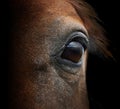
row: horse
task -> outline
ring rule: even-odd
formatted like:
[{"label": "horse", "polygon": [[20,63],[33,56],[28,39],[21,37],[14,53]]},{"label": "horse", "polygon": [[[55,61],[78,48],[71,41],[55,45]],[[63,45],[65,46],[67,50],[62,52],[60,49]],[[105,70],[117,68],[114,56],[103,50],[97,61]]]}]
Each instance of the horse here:
[{"label": "horse", "polygon": [[9,57],[9,108],[12,109],[89,109],[89,101],[88,97],[86,81],[86,77],[87,61],[89,53],[97,54],[109,57],[111,54],[107,48],[108,44],[107,39],[104,34],[104,30],[98,21],[100,21],[96,13],[92,7],[84,0],[16,0],[9,0],[10,14],[10,24]]}]

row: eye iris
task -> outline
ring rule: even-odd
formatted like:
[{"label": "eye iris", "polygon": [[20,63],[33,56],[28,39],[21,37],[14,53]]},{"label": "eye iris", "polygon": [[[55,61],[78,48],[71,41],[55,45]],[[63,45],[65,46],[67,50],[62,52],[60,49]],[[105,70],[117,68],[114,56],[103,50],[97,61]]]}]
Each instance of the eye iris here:
[{"label": "eye iris", "polygon": [[75,63],[78,63],[80,60],[82,56],[83,52],[83,50],[84,50],[82,45],[78,42],[73,41],[69,43],[65,48],[61,56],[61,58],[69,60]]}]

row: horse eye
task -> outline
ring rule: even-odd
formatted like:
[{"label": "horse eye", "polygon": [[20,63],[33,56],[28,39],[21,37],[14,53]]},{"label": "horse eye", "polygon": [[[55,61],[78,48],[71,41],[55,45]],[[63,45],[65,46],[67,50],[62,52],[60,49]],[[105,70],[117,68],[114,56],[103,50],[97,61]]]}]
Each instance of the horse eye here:
[{"label": "horse eye", "polygon": [[62,54],[61,53],[61,58],[64,59],[74,62],[74,63],[78,63],[80,60],[84,52],[84,48],[82,44],[79,42],[76,41],[72,41],[70,42],[66,45]]},{"label": "horse eye", "polygon": [[60,50],[51,56],[55,57],[52,59],[55,59],[55,63],[59,66],[64,70],[68,72],[74,73],[74,71],[75,73],[78,67],[79,69],[81,65],[83,61],[82,61],[85,50],[88,48],[89,42],[88,38],[84,33],[80,32],[74,32],[76,33],[72,33],[69,37],[71,38],[66,41],[67,43],[63,45],[60,49]]}]

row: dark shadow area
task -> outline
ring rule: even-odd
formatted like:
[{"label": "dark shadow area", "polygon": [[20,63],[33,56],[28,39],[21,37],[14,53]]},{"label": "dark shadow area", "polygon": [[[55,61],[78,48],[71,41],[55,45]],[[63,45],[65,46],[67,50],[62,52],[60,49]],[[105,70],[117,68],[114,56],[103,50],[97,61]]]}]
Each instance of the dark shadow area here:
[{"label": "dark shadow area", "polygon": [[0,103],[2,108],[8,109],[8,66],[9,50],[9,37],[10,23],[11,19],[10,21],[9,3],[8,0],[4,1],[1,1],[1,8],[0,13],[1,11],[0,20],[0,28],[1,26],[0,33],[1,33],[0,38],[0,97],[1,103]]},{"label": "dark shadow area", "polygon": [[119,29],[120,22],[119,19],[119,3],[115,1],[116,2],[111,1],[97,0],[86,0],[90,3],[97,13],[102,22],[103,23],[101,23],[104,28],[106,32],[106,35],[110,42],[109,41],[110,46],[107,48],[112,52],[114,59],[107,59],[98,57],[93,55],[89,55],[88,61],[87,78],[87,82],[90,100],[91,109],[107,109],[111,108],[115,109],[119,109],[119,86],[120,81],[119,77],[120,67],[120,54]]}]

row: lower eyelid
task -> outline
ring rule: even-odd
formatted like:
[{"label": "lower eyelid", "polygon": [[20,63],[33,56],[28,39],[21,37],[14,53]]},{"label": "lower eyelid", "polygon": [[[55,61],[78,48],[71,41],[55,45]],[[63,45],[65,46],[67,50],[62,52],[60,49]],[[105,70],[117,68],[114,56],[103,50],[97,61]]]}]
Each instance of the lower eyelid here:
[{"label": "lower eyelid", "polygon": [[68,61],[69,60],[62,60],[59,58],[57,58],[56,61],[57,61],[56,65],[60,67],[60,68],[66,72],[70,73],[71,74],[76,74],[76,72],[78,72],[81,67],[82,63],[82,61],[80,61],[80,62],[76,64]]}]

